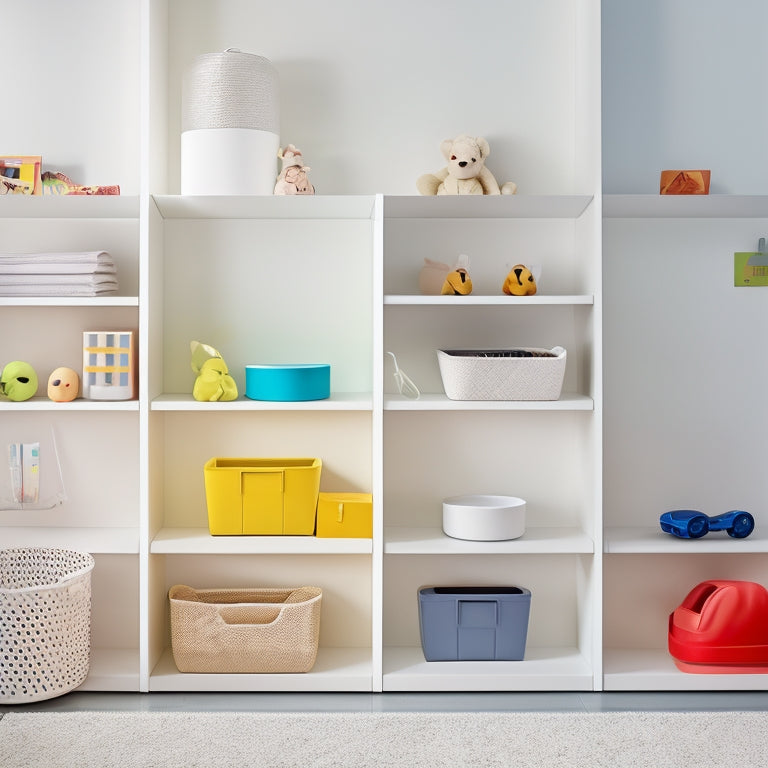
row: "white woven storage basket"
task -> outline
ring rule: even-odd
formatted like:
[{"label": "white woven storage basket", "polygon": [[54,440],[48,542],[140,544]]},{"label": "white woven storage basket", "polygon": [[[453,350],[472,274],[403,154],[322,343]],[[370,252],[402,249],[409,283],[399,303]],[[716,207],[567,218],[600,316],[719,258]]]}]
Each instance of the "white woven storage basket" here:
[{"label": "white woven storage basket", "polygon": [[560,346],[551,349],[533,348],[518,348],[514,350],[438,350],[437,355],[444,388],[448,398],[454,400],[559,400],[566,364],[566,350]]},{"label": "white woven storage basket", "polygon": [[90,660],[91,574],[95,561],[90,554],[61,549],[39,548],[0,549],[0,704],[30,703],[65,694],[81,685],[88,675]]},{"label": "white woven storage basket", "polygon": [[246,589],[196,589],[183,585],[176,585],[169,590],[172,651],[177,668],[182,672],[201,673],[297,673],[310,671],[315,662],[318,647],[322,590],[318,587]]}]

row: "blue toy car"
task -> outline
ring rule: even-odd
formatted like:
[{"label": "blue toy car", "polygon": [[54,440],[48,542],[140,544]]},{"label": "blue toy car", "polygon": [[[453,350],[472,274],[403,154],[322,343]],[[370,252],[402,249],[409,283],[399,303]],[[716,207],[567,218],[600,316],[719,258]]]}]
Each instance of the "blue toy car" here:
[{"label": "blue toy car", "polygon": [[720,515],[708,516],[696,510],[676,510],[663,513],[660,517],[660,524],[663,531],[682,538],[699,538],[711,531],[727,531],[728,535],[734,538],[744,538],[750,535],[754,529],[754,518],[750,513],[740,510],[733,510]]}]

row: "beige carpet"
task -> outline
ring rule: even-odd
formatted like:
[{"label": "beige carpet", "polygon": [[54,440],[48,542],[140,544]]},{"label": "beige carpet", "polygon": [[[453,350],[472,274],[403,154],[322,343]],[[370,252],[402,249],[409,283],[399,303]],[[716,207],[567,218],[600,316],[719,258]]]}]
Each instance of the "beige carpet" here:
[{"label": "beige carpet", "polygon": [[572,768],[711,768],[765,768],[768,762],[768,712],[521,713],[517,712],[429,713],[300,713],[66,712],[8,712],[0,721],[0,764],[1,768],[246,768],[254,766],[269,768],[323,768],[333,766],[360,768],[500,766],[506,768],[537,766]]}]

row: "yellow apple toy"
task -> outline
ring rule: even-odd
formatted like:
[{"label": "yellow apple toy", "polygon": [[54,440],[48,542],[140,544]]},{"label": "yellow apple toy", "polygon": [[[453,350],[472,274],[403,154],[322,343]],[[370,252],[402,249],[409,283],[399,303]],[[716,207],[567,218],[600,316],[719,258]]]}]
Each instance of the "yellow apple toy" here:
[{"label": "yellow apple toy", "polygon": [[52,372],[48,380],[47,393],[49,399],[55,402],[70,402],[78,397],[80,386],[80,381],[78,373],[72,369],[67,367],[59,367]]},{"label": "yellow apple toy", "polygon": [[534,295],[537,291],[537,287],[535,279],[530,269],[523,264],[516,264],[508,274],[504,282],[502,289],[504,293],[508,295],[519,296]]}]

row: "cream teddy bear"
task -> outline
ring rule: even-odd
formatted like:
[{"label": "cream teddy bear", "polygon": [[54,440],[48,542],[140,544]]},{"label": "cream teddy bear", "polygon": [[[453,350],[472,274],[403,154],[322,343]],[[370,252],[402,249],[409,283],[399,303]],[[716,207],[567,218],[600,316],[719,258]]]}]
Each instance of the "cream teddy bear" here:
[{"label": "cream teddy bear", "polygon": [[485,138],[468,136],[463,134],[452,140],[446,140],[441,143],[441,151],[449,164],[436,174],[426,174],[419,177],[416,184],[419,192],[423,195],[487,195],[514,194],[518,188],[515,183],[509,182],[500,187],[490,170],[485,167],[485,161],[491,151]]}]

